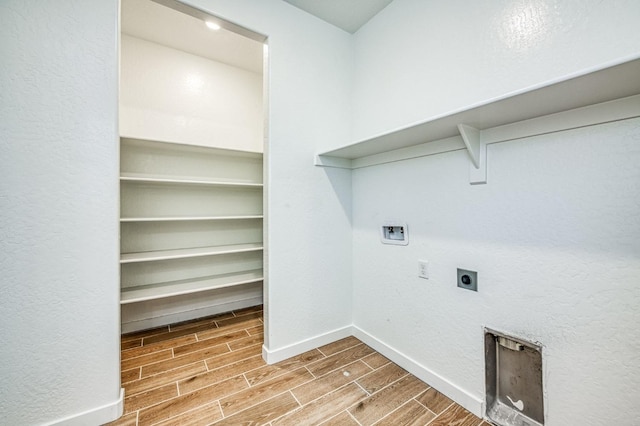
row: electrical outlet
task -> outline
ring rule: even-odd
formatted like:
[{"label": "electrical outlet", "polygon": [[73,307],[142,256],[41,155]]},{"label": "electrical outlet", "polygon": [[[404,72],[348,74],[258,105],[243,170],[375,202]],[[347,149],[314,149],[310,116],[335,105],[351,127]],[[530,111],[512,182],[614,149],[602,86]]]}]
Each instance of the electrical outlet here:
[{"label": "electrical outlet", "polygon": [[478,292],[478,273],[475,271],[466,270],[457,268],[457,286],[461,288]]},{"label": "electrical outlet", "polygon": [[418,260],[418,277],[421,278],[425,279],[429,279],[428,262],[423,260]]}]

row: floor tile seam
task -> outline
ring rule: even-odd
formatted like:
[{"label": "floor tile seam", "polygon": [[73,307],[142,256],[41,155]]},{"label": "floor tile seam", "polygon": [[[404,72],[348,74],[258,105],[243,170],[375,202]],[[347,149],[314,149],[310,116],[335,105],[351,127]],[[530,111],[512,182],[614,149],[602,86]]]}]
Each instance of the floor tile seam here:
[{"label": "floor tile seam", "polygon": [[[288,392],[290,393],[290,389],[287,389],[274,395],[264,400],[260,401],[241,410],[232,413],[225,416],[224,418],[233,416],[251,409],[261,404],[271,400],[275,398],[285,394]],[[278,418],[282,417],[302,407],[297,407],[293,410],[291,410],[279,417]],[[244,389],[239,391],[232,394],[226,395],[224,398],[231,396],[243,391],[247,389]],[[221,407],[224,416],[224,410],[221,405]],[[223,398],[220,398],[219,400],[220,402]],[[271,420],[275,421],[276,419]]]},{"label": "floor tile seam", "polygon": [[197,319],[190,322],[185,322],[173,324],[169,324],[170,332],[173,332],[187,330],[191,328],[196,328],[202,326],[209,325],[213,325],[214,319],[201,318],[203,319]]},{"label": "floor tile seam", "polygon": [[246,383],[247,383],[248,388],[251,388],[252,386],[248,379],[247,380],[246,373],[242,373],[242,377],[244,378]]},{"label": "floor tile seam", "polygon": [[[313,364],[319,363],[328,359],[340,353],[344,352],[345,351],[341,351],[328,356],[325,355],[325,358],[322,358],[309,363],[307,366],[309,367],[313,366]],[[335,368],[322,375],[323,376],[326,374],[336,371],[338,369],[343,367],[344,366],[339,366]],[[357,361],[362,360],[363,357],[362,357],[355,359],[353,362]],[[348,363],[351,364],[351,363],[352,362]]]},{"label": "floor tile seam", "polygon": [[248,329],[246,328],[248,327],[230,327],[229,329],[225,329],[221,327],[214,330],[220,330],[220,333],[216,333],[215,335],[208,337],[205,334],[211,332],[211,330],[205,330],[198,333],[200,334],[199,339],[203,340],[207,340],[211,338],[219,337],[220,335],[224,335],[224,333],[228,333],[235,332]]},{"label": "floor tile seam", "polygon": [[[239,350],[227,352],[220,354],[204,359],[205,362],[215,362],[215,359],[222,356],[230,354],[234,352],[239,352]],[[254,347],[262,347],[262,345],[258,344],[256,345],[251,345],[241,349],[246,349]],[[254,354],[247,357],[239,359],[240,360],[235,360],[234,363],[237,362],[241,361],[253,356],[254,356],[259,354]],[[228,365],[230,364],[226,364],[224,365]]]},{"label": "floor tile seam", "polygon": [[[272,396],[272,397],[257,403],[249,407],[229,415],[230,416],[242,411],[244,411],[249,408],[256,406],[262,402],[267,401],[274,397],[278,396],[291,391],[292,387],[287,387],[287,389],[277,394]],[[272,380],[278,379],[280,376],[266,381],[258,385],[251,387],[239,390],[233,393],[224,396],[219,400],[225,399],[244,391],[248,389],[254,389],[258,386],[268,382]],[[300,384],[299,386],[307,384],[313,381],[313,377],[312,379]],[[294,370],[295,372],[303,368],[301,368]],[[224,414],[224,409],[223,412]]]},{"label": "floor tile seam", "polygon": [[[370,397],[393,385],[399,381],[411,375],[411,373],[405,371],[405,374],[396,379],[373,392],[369,393]],[[358,379],[356,379],[356,381],[365,377],[371,374],[375,373],[376,370],[373,371],[375,372],[371,372],[364,376],[362,376]],[[419,395],[423,392],[421,392],[417,395]],[[365,388],[361,386],[363,389]]]},{"label": "floor tile seam", "polygon": [[[354,383],[361,389],[365,392],[366,396],[365,395],[365,399],[371,396],[372,394],[370,393],[359,384],[356,379],[352,382]],[[350,406],[349,408],[351,408]]]},{"label": "floor tile seam", "polygon": [[138,369],[138,378],[133,380],[130,380],[126,382],[121,382],[121,386],[123,384],[130,383],[137,380],[141,380],[141,367],[138,367],[130,369],[122,371],[121,372],[121,381],[122,379],[122,374],[133,370]]},{"label": "floor tile seam", "polygon": [[325,424],[333,419],[337,417],[343,413],[347,411],[345,410],[343,410],[327,418],[322,420],[322,422],[318,425],[321,426]]},{"label": "floor tile seam", "polygon": [[[121,342],[123,338],[125,342],[126,342],[137,339],[142,339],[148,337],[152,337],[163,333],[167,333],[168,331],[168,328],[169,327],[165,326],[160,328],[167,328],[163,330],[158,329],[154,330],[152,334],[151,334],[146,335],[145,333],[153,331],[151,330],[143,330],[137,331],[130,333],[121,334]],[[137,333],[141,333],[141,335],[133,337],[131,335]]]},{"label": "floor tile seam", "polygon": [[[192,365],[201,362],[205,362],[205,369],[206,367],[206,359],[200,359],[192,362],[176,366],[172,368],[166,369],[153,374],[149,374],[149,375],[143,377],[141,373],[141,377],[139,380],[145,379],[145,378],[157,376],[157,375],[166,373],[174,370]],[[177,358],[172,358],[168,360],[163,360],[165,361],[169,361],[177,359],[179,359],[179,357]],[[148,365],[152,365],[154,364],[150,364]]]},{"label": "floor tile seam", "polygon": [[[179,393],[178,395],[173,396],[160,400],[158,400],[154,398],[152,402],[152,405],[148,405],[142,406],[138,408],[137,409],[127,413],[125,414],[129,414],[132,412],[139,412],[141,411],[155,406],[166,402],[176,398],[180,397]],[[163,386],[169,386],[167,385],[169,384],[165,385]],[[134,396],[129,396],[132,397]],[[126,403],[126,398],[125,401]]]},{"label": "floor tile seam", "polygon": [[430,425],[434,423],[438,418],[442,416],[443,413],[447,412],[447,411],[451,406],[455,405],[455,402],[453,402],[450,404],[444,409],[439,413],[436,414],[436,418],[435,416],[431,421],[426,424],[429,425]]},{"label": "floor tile seam", "polygon": [[128,357],[128,354],[133,352],[138,351],[143,348],[148,348],[152,345],[157,343],[161,343],[163,344],[172,340],[188,337],[189,335],[180,336],[175,339],[171,339],[164,341],[158,342],[145,346],[134,347],[134,348],[123,349],[120,351],[122,360],[128,360],[138,358],[142,356],[148,355],[161,352],[165,350],[172,350],[179,347],[186,346],[192,344],[197,343],[197,336],[195,342],[191,342],[180,344],[174,346],[170,346],[154,349],[150,349],[148,352],[126,358],[122,358],[123,355]]},{"label": "floor tile seam", "polygon": [[384,367],[392,363],[393,362],[389,361],[384,364],[383,364],[376,368],[377,367],[374,367],[365,361],[365,360],[363,359],[367,357],[363,357],[361,360],[368,366],[374,370],[374,371]]},{"label": "floor tile seam", "polygon": [[302,407],[304,406],[298,399],[295,395],[294,393],[293,395],[292,389],[289,389],[288,391],[294,399],[298,404],[301,408]]},{"label": "floor tile seam", "polygon": [[[298,405],[298,406],[290,410],[271,420],[268,424],[273,426],[273,423],[278,421],[283,418],[293,413],[294,413],[302,408],[302,404],[300,404],[296,397],[292,394],[290,389],[287,391],[273,397],[274,398],[275,398],[286,393],[287,392],[289,392],[294,399]],[[272,399],[273,398],[270,398],[262,402],[266,402]]]},{"label": "floor tile seam", "polygon": [[434,414],[434,416],[437,416],[437,414],[427,406],[425,404],[418,400],[418,396],[419,397],[431,388],[430,386],[426,391],[413,398],[416,402],[422,406],[430,412]]},{"label": "floor tile seam", "polygon": [[[226,349],[229,349],[226,344],[220,344],[218,345],[213,345],[213,346],[186,353],[175,357],[159,361],[152,363],[142,365],[141,367],[149,366],[153,365],[172,360],[177,360],[191,356],[198,353],[206,351],[219,346],[227,346]],[[211,357],[200,359],[203,361],[213,358],[233,352],[234,351],[228,350],[228,351],[215,355]],[[184,365],[192,364],[188,363]]]},{"label": "floor tile seam", "polygon": [[[341,368],[346,368],[353,364],[354,364],[361,360],[357,360],[353,362],[345,365],[337,369],[327,373],[321,376],[317,376],[312,373],[305,365],[305,367],[314,378],[312,381],[316,380],[320,380],[327,376],[336,372]],[[364,376],[360,376],[360,377],[352,379],[352,380],[333,390],[337,390],[351,383],[355,383],[364,391],[369,395],[367,391],[357,384],[355,381]],[[309,382],[301,384],[291,389],[292,391],[296,389],[309,383]],[[326,393],[319,397],[309,402],[311,402],[329,393],[334,392],[333,391]]]},{"label": "floor tile seam", "polygon": [[[230,348],[229,344],[239,340],[245,339],[252,336],[248,335],[249,336],[243,336],[226,341],[222,343],[215,344],[207,347],[208,348],[219,346],[226,345],[230,351],[234,351]],[[196,337],[196,342],[187,343],[183,345],[179,345],[171,349],[176,349],[191,345],[198,343],[202,343],[216,338],[225,336],[225,334],[221,334],[223,335],[211,337],[206,339],[202,339],[198,340],[197,334]],[[199,349],[197,350],[189,351],[185,352],[182,356],[186,354],[192,353],[203,350],[205,349]]]},{"label": "floor tile seam", "polygon": [[[199,387],[186,392],[187,394],[212,386],[219,385],[219,384],[230,380],[239,378],[242,375],[247,383],[248,387],[237,392],[251,388],[251,386],[244,375],[244,373],[240,373],[233,376],[222,379],[212,383],[208,383],[204,386]],[[180,382],[188,379],[187,377],[186,379],[182,379],[178,381],[178,387]],[[219,399],[227,397],[229,395],[225,395]],[[197,375],[207,374],[206,373],[201,373]],[[231,395],[233,394],[228,394]]]},{"label": "floor tile seam", "polygon": [[[173,345],[161,348],[156,349],[140,355],[130,357],[125,359],[126,360],[135,359],[143,356],[161,352],[167,350],[172,350],[184,346],[191,345],[198,342],[197,334],[193,333],[195,337],[196,341],[173,346]],[[132,348],[124,349],[120,351],[120,358],[128,352],[132,352],[141,348],[145,348],[157,343],[161,343],[165,344],[173,340],[181,339],[190,335],[186,334],[185,335],[176,337],[175,339],[169,339],[158,342],[151,343],[146,346],[139,346]]]},{"label": "floor tile seam", "polygon": [[[317,376],[307,368],[307,369],[312,375],[318,379],[321,379],[341,369],[346,368],[362,360],[363,359],[359,359],[352,362],[339,367],[324,374],[319,376]],[[372,370],[353,380],[354,381],[358,380],[366,375],[370,374],[375,371],[373,368]],[[371,368],[371,367],[365,364],[367,367]],[[307,367],[309,366],[304,366]]]},{"label": "floor tile seam", "polygon": [[[333,356],[339,354],[354,348],[360,345],[366,345],[365,343],[358,340],[358,343],[355,344],[351,346],[344,348],[343,349],[336,352],[332,353],[329,355],[324,354],[328,357]],[[369,355],[371,354],[367,354],[367,356]],[[316,349],[320,350],[319,348]]]},{"label": "floor tile seam", "polygon": [[[301,406],[303,407],[317,401],[322,398],[340,390],[346,387],[351,384],[354,384],[366,393],[365,398],[371,395],[354,380],[350,381],[319,396],[309,401],[304,404],[300,403]],[[306,385],[311,382],[318,379],[315,379],[290,389],[291,392],[301,386]]]},{"label": "floor tile seam", "polygon": [[[121,360],[121,370],[124,371],[130,370],[134,368],[141,367],[147,365],[153,364],[157,362],[167,361],[166,360],[166,359],[149,363],[143,364],[138,365],[137,367],[133,367],[122,370],[122,364],[123,364],[128,361],[135,360],[142,357],[154,354],[155,352],[151,352],[153,353],[145,354],[140,356],[127,359],[123,360]],[[163,349],[163,350],[156,352],[158,353],[164,352],[168,352],[172,354],[172,350],[170,349]],[[171,359],[173,358],[169,358],[167,359]]]},{"label": "floor tile seam", "polygon": [[[294,371],[298,370],[302,368],[306,369],[311,375],[314,379],[318,377],[312,373],[307,367],[310,364],[318,360],[316,360],[308,363],[302,363],[296,367],[290,370],[285,367],[280,367],[275,364],[268,364],[265,366],[258,367],[254,369],[248,371],[244,373],[248,373],[262,368],[275,366],[282,372],[274,377],[270,377],[267,381],[281,376]],[[252,386],[256,386],[263,382],[257,382],[259,383],[252,384]]]},{"label": "floor tile seam", "polygon": [[347,409],[345,410],[350,417],[360,426],[363,426],[361,422]]},{"label": "floor tile seam", "polygon": [[[121,349],[120,354],[121,354],[121,358],[122,360],[122,355],[127,355],[127,353],[132,352],[136,350],[139,350],[146,347],[144,346],[138,346],[136,347],[124,349]],[[151,350],[150,352],[140,355],[128,358],[125,359],[132,359],[138,357],[138,356],[147,355],[147,354],[156,352],[155,350]],[[168,349],[166,348],[165,348],[163,349]]]},{"label": "floor tile seam", "polygon": [[175,415],[165,419],[163,419],[159,421],[151,423],[149,426],[153,426],[170,420],[175,419],[180,416],[184,415],[196,410],[200,409],[209,405],[213,405],[214,403],[218,402],[218,400],[214,400],[201,405],[199,405],[195,407],[185,411],[183,411]]},{"label": "floor tile seam", "polygon": [[[176,379],[163,383],[161,383],[157,385],[129,394],[126,393],[127,391],[125,387],[125,399],[147,392],[153,391],[173,383],[175,383],[178,388],[178,394],[180,394],[179,384],[179,380],[180,381],[185,379]],[[127,382],[130,383],[132,382]]]},{"label": "floor tile seam", "polygon": [[[384,415],[374,423],[373,424],[372,426],[375,426],[380,422],[391,415],[392,414],[411,402],[412,401],[416,401],[415,397],[409,399],[399,406],[391,411]],[[432,412],[429,409],[423,406],[423,407],[427,409],[427,411]],[[421,392],[419,395],[422,394]]]},{"label": "floor tile seam", "polygon": [[304,367],[311,375],[314,379],[312,380],[316,380],[318,379],[323,376],[321,376],[319,377],[314,374],[309,370],[308,366],[305,365]]},{"label": "floor tile seam", "polygon": [[[126,397],[136,395],[140,393],[145,392],[149,390],[153,390],[159,387],[165,386],[170,383],[174,382],[178,383],[188,378],[189,377],[184,378],[171,380],[163,384],[160,384],[138,392],[136,392],[130,395],[126,395],[128,396]],[[161,374],[164,374],[165,372],[162,372],[155,375],[148,376],[144,378],[138,379],[137,380],[143,380],[148,378],[152,378]],[[172,370],[167,370],[166,372],[169,372],[183,367],[178,367]],[[135,380],[128,382],[122,384],[126,384],[131,383],[137,381]],[[204,364],[204,361],[197,361],[199,362],[203,362],[203,363],[206,369],[206,364]],[[201,374],[205,374],[203,373],[198,373],[195,375]],[[196,364],[198,363],[194,363],[192,364]],[[182,366],[185,367],[187,366]],[[189,374],[192,375],[194,374]]]},{"label": "floor tile seam", "polygon": [[[244,318],[245,320],[256,319],[262,320],[262,316],[256,316],[254,311],[246,314],[229,318],[222,319],[218,320],[214,320],[214,321],[218,328],[222,328],[222,326],[224,326],[224,321],[226,321],[238,319],[243,319],[243,317],[248,316],[254,316],[251,318]],[[221,327],[220,322],[223,322],[223,323]]]},{"label": "floor tile seam", "polygon": [[[235,361],[231,363],[226,364],[222,366],[217,367],[213,369],[209,369],[207,372],[211,372],[225,368],[237,363],[242,362],[251,358],[257,357],[261,357],[261,355],[260,354],[256,354],[249,357],[239,361]],[[242,374],[250,373],[251,372],[264,367],[265,366],[260,366],[244,371]],[[198,373],[201,374],[206,374],[206,371],[205,373]]]}]

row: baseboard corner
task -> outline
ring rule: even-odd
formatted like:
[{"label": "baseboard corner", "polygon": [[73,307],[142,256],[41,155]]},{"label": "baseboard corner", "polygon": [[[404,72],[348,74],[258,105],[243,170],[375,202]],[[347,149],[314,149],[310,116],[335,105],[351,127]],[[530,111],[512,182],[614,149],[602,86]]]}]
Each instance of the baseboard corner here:
[{"label": "baseboard corner", "polygon": [[344,327],[327,332],[274,350],[270,350],[266,345],[263,345],[262,352],[263,358],[267,364],[273,364],[316,348],[353,335],[351,326],[346,326]]},{"label": "baseboard corner", "polygon": [[396,349],[384,343],[375,337],[353,324],[353,336],[357,338],[383,355],[395,363],[448,397],[478,417],[483,418],[484,414],[484,402],[472,394],[459,387],[459,386],[417,362]]},{"label": "baseboard corner", "polygon": [[116,420],[122,416],[124,405],[124,397],[125,393],[124,388],[121,388],[118,399],[102,406],[69,416],[46,424],[48,426],[73,426],[96,425],[102,425]]}]

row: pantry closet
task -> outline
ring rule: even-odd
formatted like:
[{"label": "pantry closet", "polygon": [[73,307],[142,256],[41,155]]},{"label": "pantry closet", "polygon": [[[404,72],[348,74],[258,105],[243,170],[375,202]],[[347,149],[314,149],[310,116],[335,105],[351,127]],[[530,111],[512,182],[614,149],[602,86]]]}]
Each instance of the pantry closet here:
[{"label": "pantry closet", "polygon": [[120,127],[120,170],[121,316],[123,333],[154,327],[261,304],[263,300],[263,145],[264,135],[263,88],[264,38],[244,30],[238,35],[236,26],[183,5],[176,11],[168,1],[122,0],[121,12]]}]

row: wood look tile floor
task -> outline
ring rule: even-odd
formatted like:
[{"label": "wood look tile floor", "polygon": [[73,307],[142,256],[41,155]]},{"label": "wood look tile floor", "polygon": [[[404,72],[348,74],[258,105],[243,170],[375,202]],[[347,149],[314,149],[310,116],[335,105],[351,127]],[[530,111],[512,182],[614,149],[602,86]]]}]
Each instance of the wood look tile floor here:
[{"label": "wood look tile floor", "polygon": [[267,365],[262,359],[263,328],[262,307],[258,306],[202,319],[122,336],[121,345],[122,386],[125,390],[124,415],[110,426],[176,425],[244,425],[248,426],[323,425],[367,426],[371,425],[490,426],[483,421],[353,337],[346,338],[273,365]]}]

